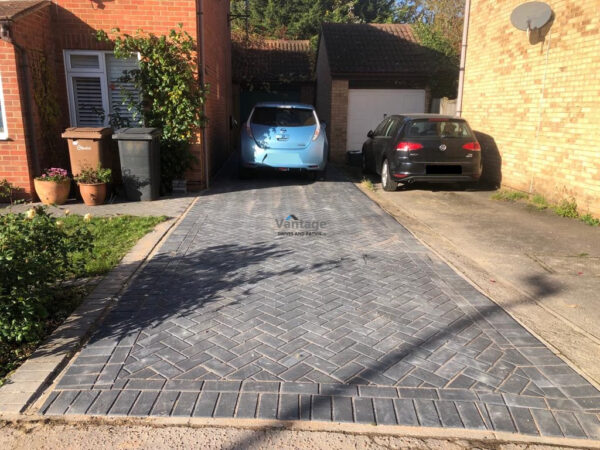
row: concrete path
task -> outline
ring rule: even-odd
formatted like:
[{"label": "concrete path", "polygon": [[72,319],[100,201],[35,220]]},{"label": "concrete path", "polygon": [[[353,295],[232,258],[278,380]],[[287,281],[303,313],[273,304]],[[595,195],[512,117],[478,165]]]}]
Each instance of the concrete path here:
[{"label": "concrete path", "polygon": [[410,233],[346,181],[331,173],[328,180],[311,184],[294,177],[278,177],[242,182],[226,178],[197,202],[134,281],[104,323],[61,378],[40,411],[45,415],[174,416],[256,418],[480,429],[535,435],[600,438],[600,393],[530,333],[418,242]]}]

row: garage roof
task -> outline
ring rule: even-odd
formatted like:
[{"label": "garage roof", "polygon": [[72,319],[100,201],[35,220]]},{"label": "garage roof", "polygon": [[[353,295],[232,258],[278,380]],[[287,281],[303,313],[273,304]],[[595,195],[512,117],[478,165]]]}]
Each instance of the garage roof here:
[{"label": "garage roof", "polygon": [[436,58],[433,51],[420,45],[411,25],[405,24],[352,24],[324,23],[322,29],[322,38],[325,44],[332,74],[410,74],[414,76],[425,76],[436,67]]},{"label": "garage roof", "polygon": [[43,6],[49,5],[51,2],[47,0],[0,0],[0,20],[13,20],[21,16],[34,11]]}]

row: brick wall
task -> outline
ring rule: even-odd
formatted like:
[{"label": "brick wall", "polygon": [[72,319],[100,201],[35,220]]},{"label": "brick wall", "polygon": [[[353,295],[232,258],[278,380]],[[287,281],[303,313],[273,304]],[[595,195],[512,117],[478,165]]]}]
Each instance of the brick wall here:
[{"label": "brick wall", "polygon": [[[55,0],[52,7],[53,19],[56,27],[55,42],[57,50],[56,58],[57,76],[59,82],[59,97],[62,101],[61,108],[64,112],[62,123],[63,129],[69,126],[68,102],[63,57],[63,50],[111,50],[111,45],[98,42],[94,35],[96,30],[109,31],[117,26],[123,33],[133,34],[138,29],[157,34],[164,34],[181,23],[184,29],[197,40],[196,0],[115,0],[110,2],[83,0]],[[186,175],[191,184],[204,185],[204,158],[199,138],[190,148],[198,161],[194,168]]]},{"label": "brick wall", "polygon": [[[100,29],[108,31],[117,26],[125,33],[133,33],[140,28],[148,32],[163,34],[182,23],[185,30],[198,40],[196,14],[197,0],[116,0],[112,1],[90,0],[55,0],[50,6],[20,18],[14,24],[16,41],[26,45],[28,51],[36,55],[45,55],[49,66],[55,74],[56,85],[55,90],[60,103],[61,114],[57,126],[57,133],[70,126],[63,56],[63,49],[109,50],[110,46],[95,40],[95,31]],[[228,20],[229,4],[228,0],[204,0],[204,8],[206,81],[211,87],[206,109],[209,120],[207,130],[207,145],[211,153],[212,171],[227,157],[229,150],[229,119],[231,104],[231,73],[229,25]],[[31,192],[30,179],[34,172],[33,155],[27,152],[34,147],[26,145],[22,108],[25,97],[18,84],[14,46],[0,41],[0,72],[3,81],[10,141],[0,142],[0,179],[5,178]],[[49,155],[47,146],[41,139],[39,120],[32,104],[40,166],[68,164],[66,144],[59,138],[57,150]],[[202,146],[199,138],[191,148],[198,160],[197,166],[188,174],[191,182],[198,186],[205,186]]]},{"label": "brick wall", "polygon": [[209,86],[209,95],[206,110],[209,121],[207,129],[207,141],[209,149],[209,167],[212,175],[220,168],[231,152],[230,137],[230,118],[232,111],[231,41],[228,16],[229,12],[229,0],[206,0],[203,3],[204,13],[205,41],[204,45],[206,57],[205,81]]},{"label": "brick wall", "polygon": [[348,80],[333,79],[331,86],[331,116],[329,128],[330,132],[329,138],[330,140],[330,159],[335,162],[344,164],[346,156],[347,134],[346,136],[348,113],[348,94],[349,84]]},{"label": "brick wall", "polygon": [[482,133],[492,151],[488,159],[497,163],[501,160],[501,175],[504,186],[540,193],[553,200],[574,196],[581,210],[600,214],[600,161],[596,142],[600,136],[598,121],[600,114],[600,18],[598,14],[598,0],[547,0],[555,15],[554,22],[539,33],[533,32],[529,39],[527,33],[513,28],[509,18],[513,9],[520,4],[522,0],[472,0],[463,102],[463,115],[475,129]]},{"label": "brick wall", "polygon": [[[6,112],[8,136],[6,140],[0,141],[0,179],[6,179],[14,185],[20,188],[28,195],[33,192],[32,175],[38,169],[44,169],[51,159],[44,156],[54,156],[56,149],[52,142],[44,140],[41,132],[40,117],[34,100],[36,92],[32,76],[34,70],[39,70],[43,64],[53,73],[54,69],[50,8],[46,7],[33,12],[11,25],[11,38],[23,51],[17,50],[13,44],[0,41],[0,70]],[[27,108],[33,119],[33,136],[27,136],[24,118]],[[16,68],[27,66],[27,71],[21,71]],[[29,85],[29,103],[28,101],[26,85]],[[46,81],[53,84],[53,77]],[[64,161],[59,154],[58,161]],[[34,148],[38,155],[36,159]]]}]

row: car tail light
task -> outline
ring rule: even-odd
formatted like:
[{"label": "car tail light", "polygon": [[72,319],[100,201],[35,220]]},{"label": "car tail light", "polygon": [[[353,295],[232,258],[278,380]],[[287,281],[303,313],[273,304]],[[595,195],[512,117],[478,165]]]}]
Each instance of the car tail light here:
[{"label": "car tail light", "polygon": [[465,144],[462,146],[463,149],[471,151],[480,151],[481,149],[480,145],[477,141],[473,141]]},{"label": "car tail light", "polygon": [[320,126],[317,125],[313,136],[312,139],[312,141],[316,141],[320,134]]},{"label": "car tail light", "polygon": [[419,143],[402,141],[397,144],[396,150],[399,151],[413,151],[418,150],[423,148],[423,146]]}]

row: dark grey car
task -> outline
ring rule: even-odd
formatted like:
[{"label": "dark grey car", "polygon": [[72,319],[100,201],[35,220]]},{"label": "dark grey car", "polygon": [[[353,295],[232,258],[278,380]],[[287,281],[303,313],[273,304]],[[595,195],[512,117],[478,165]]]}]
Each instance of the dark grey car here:
[{"label": "dark grey car", "polygon": [[388,117],[373,131],[369,131],[367,141],[363,144],[362,155],[363,170],[375,172],[381,175],[383,189],[387,191],[395,191],[399,183],[408,183],[416,181],[435,182],[464,182],[471,183],[479,180],[482,170],[480,145],[465,119],[449,116],[430,114],[420,114],[418,115],[393,115]]}]

